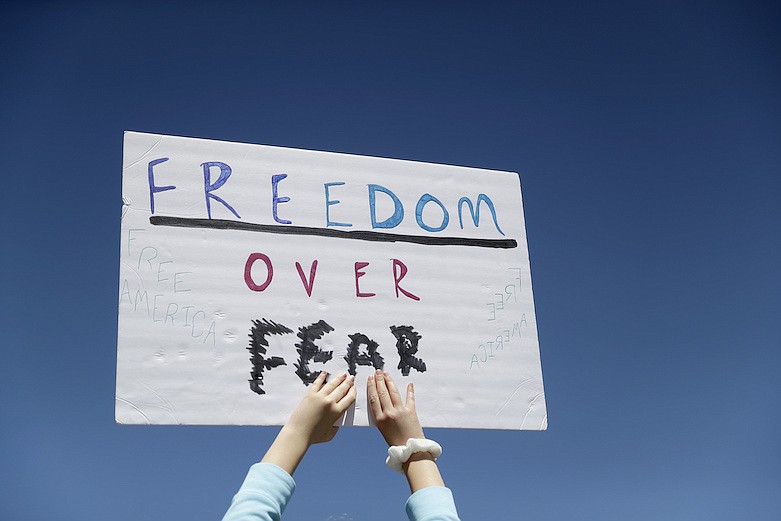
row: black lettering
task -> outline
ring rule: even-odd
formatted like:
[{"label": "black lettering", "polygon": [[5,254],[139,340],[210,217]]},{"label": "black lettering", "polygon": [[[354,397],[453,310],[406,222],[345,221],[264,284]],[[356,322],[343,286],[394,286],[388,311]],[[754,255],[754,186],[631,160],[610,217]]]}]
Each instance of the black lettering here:
[{"label": "black lettering", "polygon": [[412,326],[390,326],[390,330],[397,340],[396,345],[400,360],[398,367],[404,376],[408,376],[411,368],[413,368],[420,372],[426,372],[426,365],[424,361],[414,356],[418,351],[418,344],[422,336],[415,332]]},{"label": "black lettering", "polygon": [[259,395],[266,394],[262,387],[263,383],[263,371],[271,369],[280,365],[287,365],[285,361],[282,357],[273,357],[265,358],[264,356],[267,352],[268,343],[267,336],[272,335],[278,335],[292,333],[292,330],[282,325],[266,319],[253,320],[253,325],[250,331],[250,344],[248,348],[251,354],[250,359],[252,363],[251,379],[249,380],[251,390]]},{"label": "black lettering", "polygon": [[[359,333],[348,335],[351,340],[347,348],[347,355],[343,358],[348,364],[348,370],[351,375],[356,376],[356,365],[368,366],[372,366],[376,369],[383,369],[384,365],[384,358],[377,352],[378,344],[373,340],[368,338],[365,334]],[[360,353],[360,346],[366,346],[368,352],[364,353]]]},{"label": "black lettering", "polygon": [[299,361],[295,364],[296,369],[296,373],[305,385],[310,385],[319,375],[320,371],[312,372],[309,371],[308,362],[311,361],[322,363],[331,360],[333,353],[332,351],[323,351],[313,342],[322,338],[326,334],[334,330],[326,321],[321,320],[308,326],[300,327],[297,335],[300,340],[296,345],[299,356]]}]

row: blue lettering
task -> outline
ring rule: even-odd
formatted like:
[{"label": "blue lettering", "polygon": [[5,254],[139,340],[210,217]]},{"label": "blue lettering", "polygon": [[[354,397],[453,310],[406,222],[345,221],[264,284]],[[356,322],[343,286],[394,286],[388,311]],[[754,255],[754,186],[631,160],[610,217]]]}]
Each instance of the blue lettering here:
[{"label": "blue lettering", "polygon": [[204,312],[199,310],[193,315],[192,320],[191,335],[193,338],[197,338],[202,336],[203,334],[203,330],[201,329],[199,334],[197,336],[195,333],[195,326],[196,318],[200,313],[205,319],[205,315],[206,316]]},{"label": "blue lettering", "polygon": [[[449,222],[449,213],[443,204],[437,198],[427,193],[420,198],[416,207],[416,219],[419,226],[424,229],[430,232],[439,232],[446,228]],[[423,209],[428,202],[434,202],[439,205],[443,212],[443,219],[441,224],[438,228],[430,227],[423,222],[422,217]]]},{"label": "blue lettering", "polygon": [[340,200],[330,200],[329,195],[329,187],[334,186],[340,186],[346,184],[343,182],[333,182],[324,184],[326,204],[326,226],[334,226],[351,227],[353,224],[330,221],[329,207],[340,203]]},{"label": "blue lettering", "polygon": [[273,217],[276,222],[283,224],[292,224],[292,221],[288,220],[280,219],[278,215],[278,204],[286,203],[290,201],[290,197],[278,197],[278,183],[289,176],[286,174],[277,174],[272,176],[272,203]]},{"label": "blue lettering", "polygon": [[150,209],[152,214],[154,214],[154,194],[160,192],[171,190],[175,189],[176,187],[172,185],[159,187],[154,185],[154,178],[153,167],[158,164],[165,162],[169,160],[169,158],[161,158],[149,162],[148,167],[148,181],[150,192]]},{"label": "blue lettering", "polygon": [[[374,184],[368,184],[369,202],[372,228],[382,228],[389,229],[398,226],[401,222],[404,216],[404,211],[402,203],[394,193],[388,189],[382,186]],[[394,203],[394,212],[392,216],[381,222],[377,222],[376,215],[376,194],[377,190],[391,197]]]},{"label": "blue lettering", "polygon": [[[174,323],[174,316],[178,311],[178,306],[177,304],[172,302],[173,303],[169,303],[167,307],[166,312],[164,319],[164,324],[167,323],[167,320],[170,315],[172,322],[172,326]],[[171,311],[172,305],[174,309],[172,313]]]},{"label": "blue lettering", "polygon": [[462,230],[464,227],[462,217],[462,212],[463,204],[466,203],[472,218],[475,227],[479,227],[480,208],[480,204],[484,202],[488,207],[492,215],[493,221],[497,230],[498,230],[501,235],[505,235],[499,227],[494,206],[491,200],[484,194],[478,194],[477,201],[474,207],[471,200],[465,196],[461,198],[458,203],[458,207],[459,223]]},{"label": "blue lettering", "polygon": [[[201,164],[204,172],[204,188],[208,218],[211,219],[211,207],[210,205],[211,199],[214,199],[222,204],[232,212],[236,217],[240,219],[239,215],[231,205],[215,194],[211,193],[223,186],[230,176],[232,171],[229,165],[221,162],[206,162]],[[211,182],[210,169],[217,166],[220,170],[220,174],[217,181],[213,184]]]},{"label": "blue lettering", "polygon": [[187,292],[192,291],[189,289],[178,289],[178,284],[182,282],[179,278],[180,275],[191,274],[192,272],[187,271],[189,272],[177,272],[174,274],[174,278],[173,287],[175,293],[183,292]]}]

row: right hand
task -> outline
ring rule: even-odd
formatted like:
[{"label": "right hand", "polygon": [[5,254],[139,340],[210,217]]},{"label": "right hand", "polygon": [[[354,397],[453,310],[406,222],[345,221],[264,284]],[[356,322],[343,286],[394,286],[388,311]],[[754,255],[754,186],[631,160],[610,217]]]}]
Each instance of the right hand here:
[{"label": "right hand", "polygon": [[394,382],[387,372],[377,370],[374,376],[368,376],[367,387],[368,401],[377,427],[389,446],[406,444],[409,438],[425,438],[415,408],[414,387],[412,383],[407,384],[406,403],[403,403],[399,392]]}]

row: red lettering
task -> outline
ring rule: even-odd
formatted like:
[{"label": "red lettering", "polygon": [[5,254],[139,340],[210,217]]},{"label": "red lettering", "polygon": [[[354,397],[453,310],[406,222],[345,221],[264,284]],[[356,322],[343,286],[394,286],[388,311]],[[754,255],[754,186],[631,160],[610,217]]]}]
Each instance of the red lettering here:
[{"label": "red lettering", "polygon": [[311,265],[308,282],[305,277],[304,272],[299,262],[295,263],[298,273],[307,294],[310,298],[312,292],[314,280],[318,263],[315,259]]},{"label": "red lettering", "polygon": [[[245,265],[244,278],[246,285],[253,291],[262,292],[268,287],[272,280],[273,276],[273,267],[270,258],[264,254],[260,253],[251,253],[249,256]],[[258,260],[262,260],[266,264],[267,272],[267,277],[264,283],[258,286],[253,279],[251,271],[254,263]]]},{"label": "red lettering", "polygon": [[[407,297],[416,301],[420,301],[419,297],[404,289],[400,287],[399,282],[406,276],[408,269],[404,263],[397,259],[392,259],[393,265],[393,272],[396,296],[399,299],[399,292],[403,293]],[[400,272],[396,270],[399,268]]]},{"label": "red lettering", "polygon": [[375,293],[361,293],[359,286],[359,278],[365,275],[366,273],[360,270],[368,266],[370,264],[367,262],[357,262],[354,264],[355,276],[355,281],[356,297],[371,297],[375,296]]}]

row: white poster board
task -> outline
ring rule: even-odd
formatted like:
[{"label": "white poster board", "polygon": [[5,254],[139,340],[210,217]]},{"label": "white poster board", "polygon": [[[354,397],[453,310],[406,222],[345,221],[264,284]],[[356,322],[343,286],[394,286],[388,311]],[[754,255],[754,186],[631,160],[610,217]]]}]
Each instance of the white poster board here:
[{"label": "white poster board", "polygon": [[358,399],[342,420],[343,425],[370,425],[365,390],[366,377],[378,366],[389,372],[402,390],[409,381],[415,383],[417,408],[423,427],[445,427],[544,430],[547,420],[519,178],[516,173],[286,148],[129,132],[124,139],[116,404],[116,421],[125,424],[283,424],[311,381],[323,369],[334,375],[347,370],[356,375]]}]

